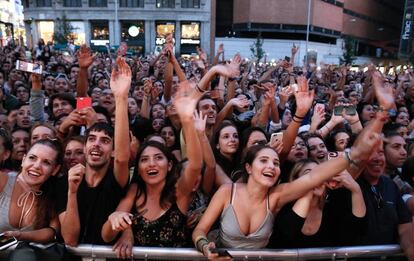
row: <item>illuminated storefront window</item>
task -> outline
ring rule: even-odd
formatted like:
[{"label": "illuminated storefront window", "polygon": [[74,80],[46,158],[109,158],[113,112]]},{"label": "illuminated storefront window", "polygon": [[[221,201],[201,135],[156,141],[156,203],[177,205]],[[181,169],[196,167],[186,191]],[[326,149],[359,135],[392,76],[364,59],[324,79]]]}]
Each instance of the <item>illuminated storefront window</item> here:
[{"label": "illuminated storefront window", "polygon": [[71,36],[71,37],[74,41],[75,46],[76,45],[80,45],[84,43],[85,43],[85,27],[83,22],[78,22],[74,21],[76,22],[70,22],[70,23],[73,28],[73,32]]},{"label": "illuminated storefront window", "polygon": [[196,47],[200,45],[200,22],[182,22],[181,25],[181,53],[184,54],[188,54],[195,53],[196,51]]},{"label": "illuminated storefront window", "polygon": [[104,46],[109,43],[109,30],[108,21],[104,20],[105,21],[91,21],[91,44],[97,46]]},{"label": "illuminated storefront window", "polygon": [[155,52],[158,53],[161,51],[165,42],[165,39],[168,34],[172,34],[174,40],[175,27],[175,23],[173,22],[157,22],[156,25],[156,47]]},{"label": "illuminated storefront window", "polygon": [[40,38],[44,40],[46,44],[48,41],[53,42],[54,26],[54,22],[52,21],[40,21],[38,25]]},{"label": "illuminated storefront window", "polygon": [[145,28],[144,21],[121,21],[121,41],[126,42],[130,50],[133,50],[135,53],[140,54],[144,54],[145,40]]}]

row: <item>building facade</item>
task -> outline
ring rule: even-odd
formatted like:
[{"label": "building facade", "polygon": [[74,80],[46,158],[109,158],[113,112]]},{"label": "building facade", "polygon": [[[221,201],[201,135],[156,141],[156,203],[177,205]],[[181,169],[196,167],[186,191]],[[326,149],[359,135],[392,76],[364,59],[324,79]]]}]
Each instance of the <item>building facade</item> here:
[{"label": "building facade", "polygon": [[109,45],[116,46],[125,41],[130,48],[141,54],[157,53],[163,44],[167,34],[172,33],[175,40],[175,52],[179,54],[190,54],[196,52],[196,46],[200,46],[206,50],[210,50],[211,20],[211,0],[59,0],[55,1],[49,0],[24,0],[24,14],[26,25],[26,31],[31,32],[32,42],[36,43],[41,37],[46,41],[52,41],[54,32],[65,23],[69,24],[72,28],[74,41],[77,45],[87,43],[94,47]]},{"label": "building facade", "polygon": [[23,7],[20,0],[0,0],[0,45],[5,45],[10,41],[14,39],[18,39],[24,36]]},{"label": "building facade", "polygon": [[[217,16],[216,37],[248,39],[255,38],[260,31],[263,38],[275,43],[282,40],[303,44],[306,38],[308,19],[309,14],[309,34],[308,51],[318,52],[318,61],[324,60],[319,53],[323,52],[325,56],[340,55],[335,59],[339,60],[343,47],[348,39],[352,39],[353,50],[360,59],[366,61],[365,57],[383,59],[397,59],[404,6],[404,0],[274,0],[222,0],[217,2]],[[273,49],[287,49],[285,42],[279,42],[285,44],[280,46],[273,46]],[[305,50],[301,50],[303,56],[307,54]],[[323,49],[312,49],[316,46]]]}]

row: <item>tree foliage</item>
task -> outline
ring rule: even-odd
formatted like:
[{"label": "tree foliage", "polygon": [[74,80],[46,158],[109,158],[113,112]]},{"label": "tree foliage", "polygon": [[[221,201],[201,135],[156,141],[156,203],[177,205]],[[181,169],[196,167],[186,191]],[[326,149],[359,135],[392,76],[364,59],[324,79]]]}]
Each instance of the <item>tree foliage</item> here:
[{"label": "tree foliage", "polygon": [[343,64],[348,64],[352,65],[355,59],[356,59],[355,54],[355,39],[354,39],[350,37],[345,37],[344,40],[343,51],[343,55],[340,59],[340,63]]},{"label": "tree foliage", "polygon": [[254,60],[255,58],[258,63],[264,57],[265,53],[264,49],[263,48],[264,39],[262,37],[261,32],[259,32],[255,41],[250,47],[251,53],[252,51],[252,57]]},{"label": "tree foliage", "polygon": [[55,23],[55,25],[53,37],[55,44],[60,44],[65,45],[67,44],[69,40],[73,40],[73,32],[76,28],[73,27],[67,19],[66,16],[67,15],[63,15],[61,19],[58,18]]}]

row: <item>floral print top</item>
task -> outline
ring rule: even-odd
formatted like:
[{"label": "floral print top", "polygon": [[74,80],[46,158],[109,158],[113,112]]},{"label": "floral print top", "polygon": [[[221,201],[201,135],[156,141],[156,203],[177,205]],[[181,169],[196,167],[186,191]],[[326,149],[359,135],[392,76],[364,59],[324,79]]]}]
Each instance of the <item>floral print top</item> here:
[{"label": "floral print top", "polygon": [[186,240],[186,227],[187,217],[179,209],[175,202],[163,215],[156,220],[150,221],[141,216],[137,218],[132,227],[135,241],[135,245],[140,246],[167,247],[183,247],[188,246],[188,240]]}]

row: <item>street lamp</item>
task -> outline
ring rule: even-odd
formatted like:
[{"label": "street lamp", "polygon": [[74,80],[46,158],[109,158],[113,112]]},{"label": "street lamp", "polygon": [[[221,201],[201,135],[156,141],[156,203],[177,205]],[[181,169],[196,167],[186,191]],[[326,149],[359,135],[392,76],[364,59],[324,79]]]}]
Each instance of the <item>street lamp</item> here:
[{"label": "street lamp", "polygon": [[308,46],[309,39],[310,25],[310,18],[311,8],[312,0],[308,0],[308,4],[307,19],[307,26],[306,37],[305,54],[305,62],[307,63]]}]

